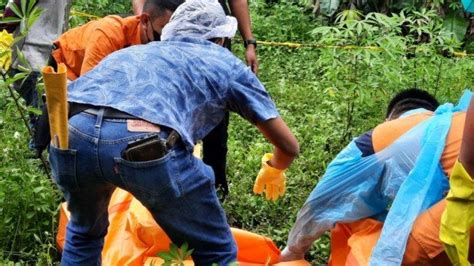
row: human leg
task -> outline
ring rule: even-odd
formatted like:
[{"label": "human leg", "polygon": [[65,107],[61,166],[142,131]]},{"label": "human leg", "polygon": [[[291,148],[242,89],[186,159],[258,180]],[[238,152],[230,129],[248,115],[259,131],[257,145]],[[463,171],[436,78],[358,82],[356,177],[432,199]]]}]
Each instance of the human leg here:
[{"label": "human leg", "polygon": [[236,247],[222,208],[216,196],[212,172],[210,168],[194,157],[182,147],[174,149],[166,156],[159,160],[143,162],[131,162],[117,159],[118,169],[126,188],[149,209],[158,223],[164,230],[173,242],[179,246],[187,242],[189,247],[194,250],[192,256],[196,265],[210,265],[215,262],[221,265],[226,265],[236,260]]},{"label": "human leg", "polygon": [[[413,226],[412,231],[408,240],[403,262],[403,265],[450,265],[451,263],[439,239],[441,217],[446,205],[446,200],[441,200],[423,213],[418,217]],[[469,260],[474,262],[474,227],[471,227],[471,231],[469,255]]]},{"label": "human leg", "polygon": [[[127,131],[127,123],[123,121],[106,121],[102,124],[92,124],[91,129],[84,130],[78,134],[96,145],[85,149],[95,151],[88,154],[88,158],[98,158],[98,163],[89,163],[90,171],[97,176],[102,176],[105,181],[129,191],[151,211],[154,217],[175,244],[180,245],[185,242],[194,250],[193,255],[196,265],[209,265],[215,262],[225,266],[236,259],[236,247],[223,211],[216,196],[214,186],[214,178],[211,168],[204,164],[185,149],[182,143],[177,144],[169,153],[162,158],[150,161],[138,162],[127,161],[121,158],[121,153],[130,141],[149,135],[151,133],[132,133]],[[95,116],[81,113],[71,119],[70,124],[72,124],[70,131],[76,132],[75,124],[82,124],[75,120],[88,119]],[[100,128],[100,139],[91,139],[90,136],[95,128]],[[159,134],[162,139],[166,139],[170,130],[163,128]],[[71,136],[71,143],[75,140],[74,136]],[[72,143],[70,147],[76,147]],[[82,151],[78,149],[77,154]]]},{"label": "human leg", "polygon": [[95,127],[93,122],[79,117],[73,117],[70,122],[69,149],[63,151],[50,144],[50,160],[54,181],[63,193],[68,205],[68,209],[71,215],[67,228],[64,250],[62,256],[62,265],[100,265],[103,240],[107,231],[108,223],[107,207],[112,192],[115,187],[103,180],[97,158],[97,142],[101,127]]},{"label": "human leg", "polygon": [[229,113],[227,112],[224,118],[221,123],[208,134],[203,140],[203,162],[211,166],[214,172],[215,176],[215,182],[216,188],[221,187],[225,198],[228,193],[228,188],[226,176],[226,169],[227,145],[228,135]]}]

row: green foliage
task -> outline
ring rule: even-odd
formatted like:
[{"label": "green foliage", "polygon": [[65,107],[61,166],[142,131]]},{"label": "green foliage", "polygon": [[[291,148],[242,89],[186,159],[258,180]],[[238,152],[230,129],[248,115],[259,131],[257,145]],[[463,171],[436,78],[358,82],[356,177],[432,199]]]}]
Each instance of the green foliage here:
[{"label": "green foliage", "polygon": [[[56,214],[60,196],[54,187],[51,181],[45,173],[39,160],[35,159],[27,144],[30,137],[25,121],[26,108],[12,88],[13,82],[21,82],[30,72],[29,65],[22,53],[18,51],[17,56],[19,64],[18,68],[21,72],[13,76],[6,73],[1,68],[0,87],[0,143],[2,143],[2,151],[0,155],[0,202],[0,262],[6,265],[29,264],[33,263],[44,264],[52,264],[55,257],[54,233],[56,229]],[[28,5],[26,1],[22,1],[20,6],[12,5],[12,10],[18,15],[21,31],[13,42],[17,43],[21,41],[40,14],[41,10],[33,6],[35,1],[30,1]]]},{"label": "green foliage", "polygon": [[470,17],[472,20],[472,15],[463,12],[461,1],[455,0],[440,0],[426,1],[412,0],[390,1],[385,0],[373,1],[331,0],[311,0],[306,2],[306,6],[312,6],[314,14],[320,19],[332,25],[335,21],[334,19],[338,13],[343,14],[349,12],[361,12],[358,14],[367,14],[373,12],[380,12],[384,14],[396,14],[402,11],[413,13],[424,9],[429,11],[435,13],[439,20],[443,21],[443,25],[444,29],[456,37],[458,41],[465,41],[465,47],[472,51],[471,45],[474,31],[468,29]]},{"label": "green foliage", "polygon": [[[280,42],[299,42],[313,45],[296,49],[285,46],[259,45],[260,79],[275,100],[281,115],[295,134],[301,145],[301,154],[287,172],[287,191],[285,196],[274,203],[252,193],[252,186],[259,169],[262,154],[271,151],[271,147],[254,126],[232,114],[229,131],[228,176],[230,183],[230,194],[223,205],[230,225],[270,237],[281,249],[286,243],[287,237],[298,211],[334,156],[353,138],[380,123],[385,118],[385,107],[391,96],[404,88],[413,87],[424,88],[437,96],[441,102],[457,100],[463,89],[474,85],[474,63],[471,57],[455,57],[452,52],[461,50],[460,35],[462,22],[447,14],[445,20],[430,8],[404,6],[405,10],[388,16],[380,13],[362,13],[354,9],[341,13],[331,27],[307,14],[307,9],[300,5],[303,1],[285,1],[269,6],[262,0],[253,0],[251,5],[254,34],[258,39]],[[48,264],[55,261],[53,236],[56,226],[59,193],[44,175],[38,161],[31,159],[27,146],[28,134],[5,82],[12,82],[15,77],[9,77],[0,86],[0,133],[3,152],[0,156],[0,248],[0,260],[24,263],[38,261]],[[130,1],[74,1],[73,9],[95,15],[130,12]],[[329,236],[325,235],[315,242],[307,258],[313,264],[326,264],[329,254]],[[179,264],[190,254],[187,245],[180,249],[174,245],[169,252],[161,254],[163,259]],[[85,23],[86,18],[74,14],[70,24]],[[236,41],[233,48],[235,53],[242,56],[243,52],[241,41]],[[432,6],[448,4],[441,1],[430,1]]]},{"label": "green foliage", "polygon": [[57,190],[43,170],[39,160],[33,158],[33,154],[28,148],[29,133],[23,123],[13,99],[8,93],[4,83],[0,83],[0,140],[3,149],[0,155],[0,211],[0,261],[5,260],[18,261],[24,263],[28,263],[41,261],[46,262],[54,258],[55,247],[54,240],[54,234],[57,226],[56,217],[60,196]]},{"label": "green foliage", "polygon": [[170,245],[170,250],[166,252],[160,252],[156,255],[164,260],[164,266],[184,266],[184,261],[192,254],[193,250],[193,249],[188,250],[188,244],[184,243],[179,249],[177,245],[176,245],[172,243]]},{"label": "green foliage", "polygon": [[73,4],[73,8],[78,11],[89,13],[98,16],[103,16],[111,14],[132,14],[131,4],[131,0],[76,0]]},{"label": "green foliage", "polygon": [[[131,0],[77,0],[73,2],[72,10],[91,15],[101,17],[108,15],[116,15],[127,16],[133,14],[131,6]],[[82,15],[84,14],[76,14],[72,11],[70,18],[70,24],[71,28],[85,23],[94,18]]]},{"label": "green foliage", "polygon": [[470,25],[468,21],[464,19],[462,15],[459,14],[463,12],[460,10],[451,10],[446,16],[443,22],[443,24],[444,28],[454,36],[458,41],[462,41],[463,40],[466,33],[467,26]]},{"label": "green foliage", "polygon": [[0,24],[7,23],[16,22],[20,22],[20,33],[16,39],[18,40],[24,38],[28,30],[34,23],[39,17],[42,11],[41,9],[35,6],[37,0],[33,0],[29,1],[21,1],[20,7],[13,2],[10,5],[11,10],[12,10],[18,18],[7,18],[0,20]]},{"label": "green foliage", "polygon": [[[356,13],[349,13],[339,16],[334,26],[315,26],[316,22],[306,17],[296,19],[299,23],[282,23],[283,18],[275,12],[290,13],[294,16],[302,16],[299,7],[285,3],[274,6],[269,10],[259,1],[252,6],[255,34],[258,40],[294,41],[314,44],[312,46],[295,49],[284,46],[259,46],[260,71],[259,77],[275,101],[283,118],[295,134],[301,146],[301,154],[287,172],[287,194],[275,204],[252,194],[251,189],[260,165],[259,160],[262,154],[270,151],[271,147],[255,128],[237,116],[231,116],[229,135],[228,174],[230,182],[230,194],[224,205],[230,225],[271,237],[280,248],[285,246],[289,230],[294,222],[298,211],[332,159],[352,138],[370,129],[384,120],[386,106],[391,96],[403,89],[411,87],[423,88],[436,95],[442,101],[454,101],[460,96],[462,89],[474,85],[474,77],[467,73],[474,73],[474,63],[471,58],[444,57],[443,51],[457,51],[461,44],[444,30],[436,13],[427,9],[403,12],[389,16],[379,13],[370,13],[362,17]],[[313,264],[325,264],[329,254],[329,239],[325,236],[314,243],[308,258]],[[402,25],[409,25],[409,31],[406,36],[402,36]],[[420,43],[423,33],[431,38],[425,43]],[[239,45],[235,45],[234,49],[241,52]],[[272,29],[269,25],[279,25]]]},{"label": "green foliage", "polygon": [[263,1],[254,1],[252,7],[253,14],[252,18],[253,30],[254,35],[259,36],[265,36],[267,40],[278,41],[307,41],[309,38],[309,31],[313,26],[311,17],[300,14],[304,12],[304,8],[283,0],[281,4],[270,6],[265,5]]}]

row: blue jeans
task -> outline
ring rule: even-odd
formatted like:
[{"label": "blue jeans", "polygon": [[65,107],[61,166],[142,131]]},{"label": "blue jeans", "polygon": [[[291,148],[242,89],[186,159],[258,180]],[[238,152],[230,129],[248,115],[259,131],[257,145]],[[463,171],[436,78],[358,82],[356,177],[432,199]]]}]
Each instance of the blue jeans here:
[{"label": "blue jeans", "polygon": [[[145,137],[152,133],[128,132],[126,120],[104,118],[101,111],[97,116],[82,112],[69,119],[69,150],[60,150],[50,145],[50,159],[54,181],[64,194],[71,216],[67,227],[66,240],[61,265],[100,265],[102,248],[108,225],[108,204],[112,193],[117,186],[129,191],[150,211],[157,222],[164,230],[173,242],[179,246],[186,242],[194,250],[192,256],[197,265],[210,265],[214,263],[226,265],[236,260],[236,246],[224,213],[215,192],[213,170],[187,151],[182,143],[178,142],[165,157],[155,160],[140,162],[127,161],[121,158],[121,153],[130,141]],[[159,134],[165,140],[170,130],[163,128]]]}]

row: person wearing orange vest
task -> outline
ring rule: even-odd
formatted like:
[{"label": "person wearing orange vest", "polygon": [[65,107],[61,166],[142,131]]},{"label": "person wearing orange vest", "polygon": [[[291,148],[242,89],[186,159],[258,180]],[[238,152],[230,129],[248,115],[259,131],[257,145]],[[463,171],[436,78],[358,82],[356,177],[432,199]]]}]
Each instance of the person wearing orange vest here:
[{"label": "person wearing orange vest", "polygon": [[162,28],[166,25],[174,11],[184,0],[147,0],[144,5],[143,12],[139,15],[123,18],[119,16],[113,15],[92,21],[86,24],[68,31],[60,36],[54,43],[54,49],[51,54],[56,64],[63,63],[68,67],[67,76],[69,80],[74,80],[86,73],[99,63],[102,59],[113,52],[132,45],[145,44],[151,41],[159,41]]},{"label": "person wearing orange vest", "polygon": [[[54,41],[53,49],[48,63],[55,69],[59,63],[64,63],[67,68],[67,77],[70,81],[74,80],[83,75],[93,68],[104,58],[108,55],[116,51],[126,47],[160,40],[161,30],[166,24],[177,7],[185,1],[183,0],[147,0],[141,14],[124,18],[114,15],[91,21],[86,24],[67,31]],[[35,126],[33,141],[38,158],[46,148],[50,141],[48,120],[47,117],[46,107],[42,106],[43,114],[39,119]]]},{"label": "person wearing orange vest", "polygon": [[[451,173],[459,154],[468,100],[472,94],[466,93],[457,107],[447,104],[438,107],[437,100],[425,91],[411,89],[402,92],[393,98],[387,110],[387,121],[355,139],[334,159],[298,214],[297,219],[289,235],[287,246],[281,254],[281,262],[302,258],[314,242],[325,232],[331,230],[331,254],[330,265],[401,265],[418,265],[423,264],[446,265],[449,261],[439,238],[441,215],[446,205],[445,194],[449,188],[447,178]],[[410,212],[412,205],[420,205],[414,212]],[[430,148],[438,148],[439,156]],[[426,177],[433,177],[428,183]]]}]

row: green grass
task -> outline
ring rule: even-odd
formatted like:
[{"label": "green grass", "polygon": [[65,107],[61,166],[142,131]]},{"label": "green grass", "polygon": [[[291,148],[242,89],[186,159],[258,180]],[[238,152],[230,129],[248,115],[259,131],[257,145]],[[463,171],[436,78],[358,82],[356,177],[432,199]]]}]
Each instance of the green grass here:
[{"label": "green grass", "polygon": [[[380,43],[394,49],[383,52],[352,50],[303,48],[295,49],[284,47],[259,46],[260,78],[275,101],[281,115],[298,139],[301,147],[301,154],[287,172],[287,191],[285,196],[274,203],[252,193],[253,182],[259,170],[261,156],[272,149],[255,127],[236,115],[232,115],[229,130],[228,177],[230,184],[230,193],[224,205],[230,225],[271,237],[279,247],[284,247],[288,233],[299,209],[324,172],[328,163],[351,139],[378,124],[384,117],[385,107],[390,97],[396,92],[405,88],[416,86],[437,94],[441,101],[455,101],[463,89],[474,85],[474,63],[472,58],[445,58],[436,52],[439,47],[454,48],[454,43],[433,43],[426,45],[431,52],[419,52],[414,60],[407,58],[404,46],[413,40],[401,39],[395,34],[382,36],[364,24],[361,33],[354,34],[348,25],[340,28],[340,34],[320,34],[312,31],[320,24],[305,13],[301,7],[285,3],[269,8],[264,7],[261,1],[252,1],[252,15],[255,34],[258,40],[310,42],[346,44],[356,40],[362,45],[369,43]],[[57,208],[62,196],[44,173],[38,160],[32,159],[32,153],[27,149],[28,135],[26,129],[6,88],[0,84],[0,226],[0,263],[17,262],[21,264],[50,264],[58,261],[54,238],[57,222]],[[314,264],[326,263],[329,255],[329,239],[326,235],[316,242],[308,255],[308,259]],[[234,44],[234,51],[238,56],[242,56],[241,42]],[[101,7],[105,1],[90,2]]]}]

